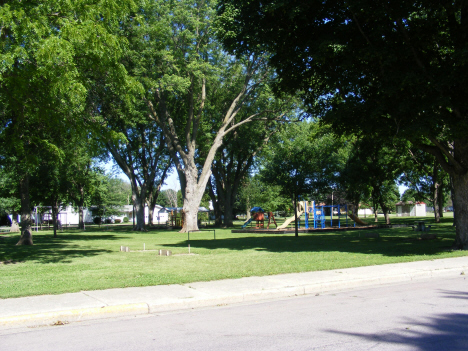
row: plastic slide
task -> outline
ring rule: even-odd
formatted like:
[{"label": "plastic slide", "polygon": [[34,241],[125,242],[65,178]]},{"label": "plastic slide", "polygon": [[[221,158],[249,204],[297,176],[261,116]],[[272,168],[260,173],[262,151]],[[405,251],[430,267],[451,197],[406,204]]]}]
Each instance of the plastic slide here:
[{"label": "plastic slide", "polygon": [[251,218],[246,221],[242,226],[241,228],[243,229],[247,227],[248,224],[250,224],[253,218],[252,216]]},{"label": "plastic slide", "polygon": [[360,225],[366,226],[370,225],[369,224],[363,221],[356,216],[350,213],[348,213],[348,215],[352,220]]},{"label": "plastic slide", "polygon": [[[278,230],[285,229],[289,224],[295,220],[295,216],[293,216],[289,218],[285,220],[285,221],[282,225],[277,227],[276,230]],[[300,217],[304,212],[305,211],[301,211],[297,213],[297,218],[301,218]]]}]

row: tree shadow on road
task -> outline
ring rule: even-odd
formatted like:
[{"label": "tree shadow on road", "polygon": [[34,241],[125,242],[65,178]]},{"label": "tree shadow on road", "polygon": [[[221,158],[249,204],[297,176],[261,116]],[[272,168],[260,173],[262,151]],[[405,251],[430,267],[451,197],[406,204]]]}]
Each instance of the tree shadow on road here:
[{"label": "tree shadow on road", "polygon": [[443,350],[452,351],[463,351],[468,349],[468,314],[458,313],[449,313],[435,316],[424,322],[410,319],[403,321],[401,329],[397,329],[396,331],[373,334],[359,333],[354,333],[332,330],[328,330],[328,332],[343,335],[352,336],[362,340],[370,342],[374,345],[377,343],[383,348],[383,344],[394,345],[392,346],[401,350],[401,345],[407,346],[407,349],[426,351],[439,351]]}]

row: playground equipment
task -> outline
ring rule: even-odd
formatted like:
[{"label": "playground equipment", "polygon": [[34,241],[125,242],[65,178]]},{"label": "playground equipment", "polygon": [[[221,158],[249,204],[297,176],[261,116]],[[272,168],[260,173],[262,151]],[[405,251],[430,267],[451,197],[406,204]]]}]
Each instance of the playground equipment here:
[{"label": "playground equipment", "polygon": [[[285,229],[290,223],[294,221],[296,217],[294,216],[287,218],[284,223],[280,226],[276,228],[278,230]],[[297,213],[297,217],[299,220],[300,216],[304,213],[304,205],[307,206],[305,201],[303,206],[302,202],[299,202],[298,205],[299,209],[296,209]]]},{"label": "playground equipment", "polygon": [[[314,229],[320,228],[324,229],[328,221],[327,218],[326,212],[330,211],[329,220],[329,225],[334,227],[334,212],[336,212],[335,221],[337,220],[338,227],[341,228],[341,217],[346,217],[346,226],[348,226],[348,221],[346,215],[345,215],[348,211],[347,205],[320,205],[316,206],[315,201],[311,201],[310,206],[308,201],[302,201],[304,202],[299,202],[298,207],[296,210],[298,220],[304,214],[305,217],[304,224],[305,229],[309,229],[312,224]],[[287,218],[283,224],[276,229],[278,230],[285,229],[289,224],[295,220],[295,216]]]},{"label": "playground equipment", "polygon": [[275,225],[277,229],[278,227],[278,226],[275,219],[273,212],[270,211],[268,214],[268,223],[267,228],[268,230],[271,222],[272,219]]},{"label": "playground equipment", "polygon": [[359,223],[358,224],[367,226],[369,224],[363,221],[358,217],[351,213],[348,213],[348,215],[355,223]]},{"label": "playground equipment", "polygon": [[245,221],[243,225],[242,224],[241,229],[245,229],[252,221],[253,218],[251,217],[246,221]]},{"label": "playground equipment", "polygon": [[245,222],[242,226],[241,228],[243,229],[247,227],[252,221],[253,220],[257,221],[256,229],[263,228],[264,226],[264,212],[265,212],[261,207],[257,206],[255,206],[249,211],[252,213],[252,217]]},{"label": "playground equipment", "polygon": [[[250,218],[245,222],[244,223],[241,228],[243,229],[246,228],[254,219],[257,223],[256,224],[256,229],[264,228],[265,212],[261,207],[257,206],[252,208],[250,211],[252,213],[252,217]],[[272,211],[268,212],[268,223],[267,228],[268,230],[272,220],[277,228],[277,224],[274,216],[272,212],[270,212]]]},{"label": "playground equipment", "polygon": [[[311,228],[316,229],[323,229],[327,226],[340,228],[343,226],[349,227],[348,221],[348,217],[354,221],[353,226],[355,227],[356,223],[360,225],[367,225],[367,224],[354,215],[349,213],[347,204],[325,205],[316,205],[314,201],[299,201],[296,210],[296,216],[292,216],[286,219],[282,225],[278,226],[272,212],[268,212],[268,230],[272,220],[276,226],[276,230],[284,230],[294,221],[297,215],[298,221],[298,227],[300,227],[300,219],[304,214],[303,227],[307,229]],[[261,207],[255,207],[251,209],[252,217],[243,224],[241,228],[244,229],[253,221],[257,221],[256,229],[264,228],[265,212]],[[345,219],[345,223],[341,222]]]},{"label": "playground equipment", "polygon": [[256,229],[264,228],[264,213],[262,212],[255,212],[252,217],[256,222]]},{"label": "playground equipment", "polygon": [[306,211],[305,228],[309,228],[309,217],[312,212],[313,214],[313,223],[314,229],[321,228],[325,228],[327,220],[326,209],[330,209],[330,227],[334,226],[333,220],[333,216],[336,209],[336,215],[338,222],[338,227],[341,228],[341,217],[344,215],[346,218],[346,226],[348,226],[348,220],[345,214],[348,212],[348,208],[347,204],[343,205],[322,205],[316,206],[314,201],[312,201],[312,205],[309,209],[309,211]]}]

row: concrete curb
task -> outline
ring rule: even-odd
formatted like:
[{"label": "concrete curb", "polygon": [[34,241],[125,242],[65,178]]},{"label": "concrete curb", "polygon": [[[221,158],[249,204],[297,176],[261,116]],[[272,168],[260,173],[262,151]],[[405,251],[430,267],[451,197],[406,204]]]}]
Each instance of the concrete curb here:
[{"label": "concrete curb", "polygon": [[48,325],[58,325],[67,324],[73,322],[109,318],[123,316],[149,314],[149,306],[145,303],[138,303],[136,304],[128,304],[112,306],[103,306],[99,308],[86,308],[49,312],[33,314],[6,317],[0,318],[0,327],[28,327]]},{"label": "concrete curb", "polygon": [[[457,258],[363,267],[313,272],[295,273],[261,277],[250,277],[218,281],[189,283],[191,284],[91,291],[55,296],[40,296],[0,301],[3,305],[4,316],[0,318],[0,328],[10,328],[68,324],[72,322],[118,317],[131,316],[228,305],[232,304],[267,300],[323,293],[403,282],[441,277],[455,277],[468,272],[468,257]],[[38,311],[35,313],[13,315],[18,311]]]}]

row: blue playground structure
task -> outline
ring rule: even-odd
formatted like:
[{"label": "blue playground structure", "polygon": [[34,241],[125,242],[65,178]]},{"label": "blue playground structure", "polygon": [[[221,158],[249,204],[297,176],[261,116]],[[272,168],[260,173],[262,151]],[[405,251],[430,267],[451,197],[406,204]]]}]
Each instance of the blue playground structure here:
[{"label": "blue playground structure", "polygon": [[336,208],[337,214],[336,216],[338,221],[338,227],[341,228],[341,217],[346,216],[346,227],[348,227],[348,215],[347,217],[348,208],[347,204],[343,205],[329,205],[315,206],[315,201],[312,201],[312,206],[308,206],[306,201],[304,201],[305,215],[305,228],[308,229],[309,227],[309,222],[312,214],[313,222],[313,228],[315,229],[320,228],[324,229],[327,222],[326,209],[330,208],[329,224],[333,227],[333,214]]}]

